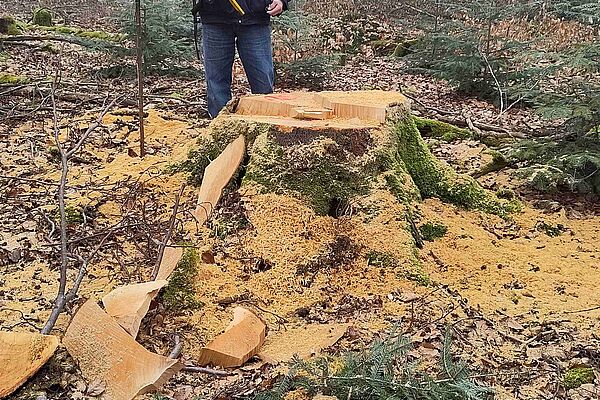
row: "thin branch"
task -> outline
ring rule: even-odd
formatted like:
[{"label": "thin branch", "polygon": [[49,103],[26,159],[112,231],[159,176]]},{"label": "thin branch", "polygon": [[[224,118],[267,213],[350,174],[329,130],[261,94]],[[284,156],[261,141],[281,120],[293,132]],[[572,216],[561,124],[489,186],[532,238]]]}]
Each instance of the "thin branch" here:
[{"label": "thin branch", "polygon": [[178,211],[180,200],[186,185],[183,183],[177,195],[176,194],[175,202],[170,220],[168,230],[159,246],[158,254],[156,262],[151,278],[152,280],[156,280],[159,270],[160,265],[163,257],[165,248],[170,240],[175,226],[177,213]]}]

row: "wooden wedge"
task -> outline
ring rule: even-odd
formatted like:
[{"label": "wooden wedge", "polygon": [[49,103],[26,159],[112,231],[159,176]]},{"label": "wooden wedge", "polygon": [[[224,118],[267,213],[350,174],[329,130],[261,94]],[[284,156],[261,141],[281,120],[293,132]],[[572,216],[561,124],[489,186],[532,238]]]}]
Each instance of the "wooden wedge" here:
[{"label": "wooden wedge", "polygon": [[234,318],[223,334],[219,335],[200,352],[199,363],[202,365],[212,365],[226,368],[237,367],[242,365],[258,352],[264,342],[266,334],[266,324],[257,316],[251,311],[242,307],[237,307],[234,311]]},{"label": "wooden wedge", "polygon": [[157,280],[144,283],[130,285],[119,287],[107,294],[102,300],[106,313],[110,316],[134,338],[136,338],[138,333],[141,322],[148,311],[152,300],[164,286],[168,283],[166,280]]}]

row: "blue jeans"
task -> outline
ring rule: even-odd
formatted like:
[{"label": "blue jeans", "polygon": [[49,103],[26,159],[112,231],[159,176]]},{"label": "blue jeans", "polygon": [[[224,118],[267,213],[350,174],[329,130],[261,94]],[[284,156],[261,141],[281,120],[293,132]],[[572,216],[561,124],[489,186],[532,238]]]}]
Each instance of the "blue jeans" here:
[{"label": "blue jeans", "polygon": [[274,74],[270,25],[262,25],[202,24],[202,43],[207,89],[208,108],[210,116],[214,118],[231,99],[232,68],[234,60],[236,46],[253,94],[265,94],[273,92]]}]

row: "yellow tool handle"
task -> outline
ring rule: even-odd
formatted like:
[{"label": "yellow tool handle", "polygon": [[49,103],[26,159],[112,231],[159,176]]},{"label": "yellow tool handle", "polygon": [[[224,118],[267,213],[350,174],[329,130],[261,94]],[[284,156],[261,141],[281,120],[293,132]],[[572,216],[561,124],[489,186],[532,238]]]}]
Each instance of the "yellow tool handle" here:
[{"label": "yellow tool handle", "polygon": [[242,15],[245,15],[245,11],[243,9],[236,0],[229,0],[230,3],[236,11]]}]

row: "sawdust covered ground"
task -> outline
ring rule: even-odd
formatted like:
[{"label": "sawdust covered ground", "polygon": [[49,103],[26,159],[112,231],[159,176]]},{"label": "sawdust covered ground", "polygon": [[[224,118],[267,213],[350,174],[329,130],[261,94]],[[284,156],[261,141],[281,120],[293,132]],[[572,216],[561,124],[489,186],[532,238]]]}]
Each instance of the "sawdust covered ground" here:
[{"label": "sawdust covered ground", "polygon": [[514,221],[504,221],[493,216],[459,210],[431,198],[420,205],[425,220],[441,222],[448,227],[448,233],[441,239],[427,245],[424,254],[427,270],[435,281],[450,285],[468,299],[470,303],[490,314],[504,314],[526,320],[536,320],[565,319],[577,324],[581,331],[588,334],[598,333],[600,309],[581,312],[599,306],[598,286],[600,282],[600,255],[597,244],[600,239],[600,216],[581,216],[568,218],[565,209],[550,213],[528,207],[521,213],[514,216]]},{"label": "sawdust covered ground", "polygon": [[[459,292],[474,307],[493,320],[505,321],[507,316],[528,328],[530,324],[560,320],[583,338],[598,335],[599,299],[595,290],[600,281],[597,244],[600,234],[600,216],[578,215],[563,209],[549,213],[526,206],[524,212],[507,221],[477,212],[468,212],[430,198],[418,206],[418,224],[434,220],[448,226],[448,234],[415,253],[404,215],[405,211],[389,193],[381,191],[355,201],[353,215],[340,218],[316,216],[304,203],[290,197],[256,192],[251,186],[239,190],[250,225],[222,237],[211,228],[197,229],[191,221],[185,221],[188,236],[198,243],[200,252],[212,252],[216,263],[200,263],[196,293],[205,306],[197,312],[167,313],[161,324],[146,320],[139,338],[154,351],[167,352],[171,333],[178,332],[184,340],[186,357],[193,359],[201,347],[221,332],[229,324],[234,304],[257,308],[273,332],[288,327],[335,322],[350,323],[366,337],[410,315],[411,300],[431,293],[437,284]],[[168,220],[175,195],[186,176],[165,174],[166,165],[185,158],[199,133],[184,122],[163,118],[152,110],[148,118],[147,137],[151,154],[141,161],[135,154],[138,134],[127,126],[130,116],[110,115],[104,122],[108,125],[81,154],[85,162],[74,163],[70,171],[68,205],[97,205],[97,223],[112,224],[129,211],[124,195],[111,197],[99,204],[98,199],[108,196],[100,186],[128,191],[134,181],[144,182],[143,198],[160,205],[156,215]],[[4,238],[20,235],[14,246],[29,246],[29,255],[18,262],[2,266],[2,291],[0,317],[2,329],[36,330],[46,318],[57,288],[56,258],[46,245],[49,227],[39,215],[29,220],[8,223],[1,234]],[[121,262],[132,272],[126,280],[120,264],[110,256],[96,261],[82,287],[81,296],[99,299],[114,287],[128,281],[141,281],[151,271],[152,263],[141,255],[134,244],[123,240]],[[30,161],[25,135],[44,135],[49,148],[52,142],[49,130],[28,124],[16,132],[2,160],[3,174],[21,175],[32,160],[37,168],[32,178],[56,182],[58,166],[46,152],[36,152]],[[351,261],[330,267],[311,269],[311,262],[330,252],[341,236],[348,238],[351,245],[339,250],[352,253]],[[369,253],[392,254],[394,265],[369,265]],[[418,265],[434,284],[426,288],[410,278]],[[55,211],[54,198],[47,196],[39,207],[49,216]],[[184,193],[184,206],[194,207],[194,188],[188,187]],[[24,184],[20,190],[42,193],[40,186]],[[512,359],[514,349],[504,346],[501,351],[506,359]],[[62,317],[57,327],[63,331],[69,316]],[[24,324],[20,310],[33,325]],[[510,331],[501,321],[498,328]],[[424,347],[418,351],[433,351]]]},{"label": "sawdust covered ground", "polygon": [[[104,127],[97,130],[70,164],[66,197],[66,206],[76,210],[87,209],[90,216],[79,232],[72,225],[69,229],[70,238],[86,236],[86,225],[91,229],[115,224],[128,213],[137,213],[136,205],[143,201],[153,204],[153,213],[158,218],[168,218],[178,189],[185,180],[184,174],[168,174],[164,171],[169,164],[185,158],[189,145],[198,134],[188,124],[150,110],[146,123],[146,140],[150,155],[141,160],[136,154],[139,135],[131,123],[134,117],[122,115],[118,109],[114,114],[107,114],[103,121]],[[1,163],[3,173],[12,176],[25,176],[37,182],[20,182],[13,192],[6,191],[7,201],[3,210],[6,223],[0,231],[3,241],[3,250],[20,252],[21,256],[16,263],[9,262],[2,266],[0,308],[0,319],[2,328],[12,327],[17,330],[36,330],[46,320],[58,287],[58,256],[49,243],[58,243],[57,208],[52,185],[43,182],[59,182],[60,170],[53,148],[54,142],[51,125],[45,121],[38,123],[27,123],[15,130],[6,144]],[[143,256],[132,241],[120,237],[117,252],[121,256],[115,258],[109,248],[91,263],[88,278],[83,281],[80,296],[98,298],[125,281],[134,281],[149,272],[150,261]],[[84,115],[71,122],[71,127],[86,127],[96,117]],[[30,205],[19,199],[19,194],[28,193],[34,201]],[[68,322],[68,316],[62,315],[56,327],[63,330]],[[45,147],[30,150],[29,138],[38,143],[45,142]],[[71,268],[68,275],[71,283],[77,271]],[[24,216],[19,215],[24,207],[30,208]],[[191,197],[193,189],[189,188],[184,195]],[[66,129],[62,129],[61,138],[65,137]],[[10,221],[15,214],[18,221]]]}]

